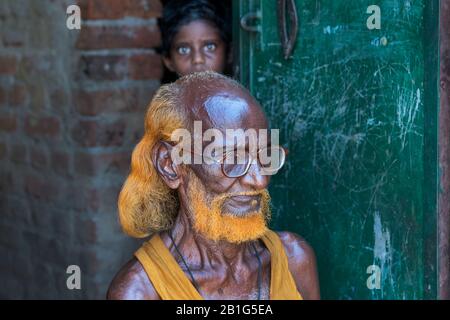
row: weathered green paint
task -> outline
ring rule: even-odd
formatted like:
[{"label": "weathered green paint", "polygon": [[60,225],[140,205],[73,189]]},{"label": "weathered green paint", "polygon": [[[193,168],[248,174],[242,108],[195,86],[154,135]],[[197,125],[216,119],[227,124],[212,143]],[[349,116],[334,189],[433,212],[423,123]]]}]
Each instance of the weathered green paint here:
[{"label": "weathered green paint", "polygon": [[[409,299],[436,298],[437,178],[437,131],[438,0],[296,0],[300,29],[293,57],[287,61],[283,60],[277,25],[276,1],[256,0],[235,0],[235,42],[241,80],[260,101],[268,114],[273,128],[280,128],[281,141],[290,151],[285,168],[272,179],[271,192],[273,199],[273,225],[274,229],[295,231],[307,239],[317,252],[322,298],[353,299]],[[262,34],[251,34],[239,28],[239,18],[247,12],[260,9]],[[370,30],[366,27],[367,7],[374,4],[381,7],[381,30]],[[371,264],[381,267],[381,289],[368,289],[366,270]]]},{"label": "weathered green paint", "polygon": [[423,260],[424,266],[424,299],[436,299],[439,294],[438,283],[439,279],[438,234],[439,227],[438,222],[439,211],[438,207],[439,173],[438,135],[439,85],[439,17],[439,1],[432,1],[424,0],[426,4],[424,8],[423,30],[424,58],[424,143],[423,151],[424,155],[424,210],[423,214],[424,218],[423,228],[424,254]]}]

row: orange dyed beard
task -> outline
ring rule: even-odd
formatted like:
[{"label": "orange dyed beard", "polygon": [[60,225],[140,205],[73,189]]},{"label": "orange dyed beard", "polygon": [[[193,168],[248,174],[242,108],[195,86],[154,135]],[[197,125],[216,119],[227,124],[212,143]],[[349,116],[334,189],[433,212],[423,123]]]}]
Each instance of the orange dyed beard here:
[{"label": "orange dyed beard", "polygon": [[[223,240],[233,243],[240,243],[260,238],[267,230],[267,224],[270,219],[270,196],[267,189],[253,192],[232,193],[226,193],[209,200],[204,186],[197,176],[192,172],[191,171],[189,177],[188,196],[191,202],[191,212],[193,212],[193,224],[194,230],[215,241]],[[248,213],[243,216],[237,216],[230,213],[222,213],[222,207],[226,199],[238,195],[260,195],[261,197],[259,209]]]}]

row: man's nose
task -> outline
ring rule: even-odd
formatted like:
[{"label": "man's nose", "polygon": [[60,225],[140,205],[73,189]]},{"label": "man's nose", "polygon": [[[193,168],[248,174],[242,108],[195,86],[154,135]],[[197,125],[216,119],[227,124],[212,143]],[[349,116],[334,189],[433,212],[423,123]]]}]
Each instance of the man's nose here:
[{"label": "man's nose", "polygon": [[270,180],[270,176],[268,175],[264,175],[262,170],[259,164],[257,163],[252,163],[247,173],[242,177],[241,178],[241,184],[246,185],[256,190],[261,190],[267,188],[268,185]]}]

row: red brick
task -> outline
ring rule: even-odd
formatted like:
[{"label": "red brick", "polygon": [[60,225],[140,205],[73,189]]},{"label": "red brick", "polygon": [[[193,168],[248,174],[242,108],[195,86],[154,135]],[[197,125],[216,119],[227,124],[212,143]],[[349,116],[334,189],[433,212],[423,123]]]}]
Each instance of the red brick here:
[{"label": "red brick", "polygon": [[[83,250],[79,257],[80,265],[84,273],[85,272],[88,276],[89,275],[95,276],[101,272],[104,272],[104,266],[102,270],[102,260],[104,264],[104,258],[99,259],[98,254],[98,252],[93,250],[89,248],[87,248]],[[105,293],[101,292],[96,294],[101,297],[105,294]],[[96,295],[93,295],[93,297],[96,297]]]},{"label": "red brick", "polygon": [[83,55],[80,60],[79,72],[85,77],[92,80],[118,80],[122,79],[126,76],[127,72],[126,57],[119,55],[109,55],[105,56],[93,55]]},{"label": "red brick", "polygon": [[[100,201],[99,194],[100,190],[103,190],[103,187],[98,187],[82,182],[79,184],[74,184],[68,185],[64,192],[65,202],[68,207],[72,210],[80,212],[84,212],[97,213],[99,208],[102,204]],[[116,202],[118,198],[114,198],[113,201]],[[79,182],[82,179],[78,179]],[[111,197],[115,197],[112,194]]]},{"label": "red brick", "polygon": [[159,0],[86,0],[78,2],[82,12],[83,19],[118,19],[129,16],[131,17],[146,18],[160,17],[162,11],[162,7]]},{"label": "red brick", "polygon": [[75,217],[74,229],[78,231],[75,233],[77,242],[80,244],[85,245],[94,244],[97,240],[98,236],[97,231],[97,224],[92,217],[86,217],[81,214],[77,214]]},{"label": "red brick", "polygon": [[14,106],[23,105],[26,101],[27,94],[25,86],[21,85],[17,85],[13,86],[9,93],[9,95],[8,99],[9,105]]},{"label": "red brick", "polygon": [[38,82],[36,81],[32,83],[30,83],[27,87],[27,95],[29,96],[30,104],[30,109],[34,110],[35,111],[43,112],[46,108],[47,101],[47,88],[48,84],[44,83],[41,81]]},{"label": "red brick", "polygon": [[[39,274],[39,277],[36,277],[34,281],[33,280],[34,285],[49,293],[49,297],[53,296],[56,289],[54,282],[54,276],[51,268],[48,263],[32,263],[30,267],[33,273]],[[30,263],[28,258],[26,261]],[[33,254],[37,254],[34,251]],[[52,232],[54,231],[49,231]]]},{"label": "red brick", "polygon": [[163,68],[161,58],[158,54],[138,54],[130,57],[129,60],[129,77],[136,80],[151,79],[161,79],[163,72]]},{"label": "red brick", "polygon": [[68,93],[66,90],[62,89],[57,89],[52,92],[51,91],[50,98],[52,107],[54,111],[60,112],[64,110],[68,103]]},{"label": "red brick", "polygon": [[[20,246],[21,242],[23,243],[20,238],[20,234],[17,229],[16,231],[13,227],[2,224],[0,224],[0,247],[7,247],[13,250],[20,250]],[[2,260],[6,258],[7,257],[2,257]],[[2,221],[4,221],[3,218]],[[13,223],[16,221],[12,222]]]},{"label": "red brick", "polygon": [[12,75],[16,73],[17,67],[17,61],[16,57],[12,56],[0,56],[0,74]]},{"label": "red brick", "polygon": [[[4,168],[3,167],[1,171],[0,169],[0,196],[6,196],[7,192],[9,193],[9,192],[13,193],[17,189],[15,181],[12,173],[10,172],[6,172]],[[5,205],[5,201],[1,197],[0,199],[0,204],[2,207]]]},{"label": "red brick", "polygon": [[26,145],[17,144],[12,146],[11,145],[10,160],[16,163],[21,163],[23,164],[27,162],[27,150],[25,146]]},{"label": "red brick", "polygon": [[[30,215],[28,203],[25,198],[19,197],[8,197],[6,194],[5,197],[0,198],[0,211],[2,214],[3,221],[14,221],[17,225],[24,226],[28,226],[30,221],[29,217]],[[8,191],[11,192],[11,185],[8,185]],[[10,178],[6,177],[9,181],[6,183],[11,183],[12,181]]]},{"label": "red brick", "polygon": [[30,163],[34,168],[39,169],[43,169],[47,168],[48,164],[48,159],[47,155],[42,149],[34,147],[30,150],[29,159]]},{"label": "red brick", "polygon": [[117,89],[103,90],[89,91],[81,90],[76,92],[75,97],[75,108],[80,115],[93,116],[107,112],[125,112],[138,110],[138,98],[140,93],[138,88],[125,88],[123,89]]},{"label": "red brick", "polygon": [[107,146],[121,146],[124,141],[125,128],[126,126],[124,120],[117,120],[111,123],[105,123],[94,120],[80,120],[72,130],[72,138],[79,145],[84,147]]},{"label": "red brick", "polygon": [[76,155],[75,160],[75,169],[76,173],[80,174],[94,176],[92,175],[118,174],[122,176],[126,174],[129,169],[131,157],[131,152],[119,152],[117,153],[100,154],[84,153],[80,153]]},{"label": "red brick", "polygon": [[44,174],[40,176],[36,175],[27,175],[25,178],[25,189],[26,193],[35,198],[43,200],[52,200],[56,199],[59,193],[60,188],[60,184],[54,182],[49,180]]},{"label": "red brick", "polygon": [[3,39],[2,40],[4,46],[7,47],[19,47],[23,45],[24,44],[25,32],[21,32],[17,30],[8,30],[7,28],[4,30],[2,30]]},{"label": "red brick", "polygon": [[2,87],[0,87],[0,106],[5,104],[6,100],[7,100],[6,95],[6,90]]},{"label": "red brick", "polygon": [[32,116],[27,116],[25,122],[25,130],[27,134],[31,136],[40,135],[44,136],[55,137],[59,135],[60,131],[60,121],[57,117],[51,116],[37,118]]},{"label": "red brick", "polygon": [[50,207],[44,202],[34,198],[28,201],[29,214],[29,218],[30,222],[33,227],[43,233],[52,234],[57,237],[61,237],[68,236],[73,233],[71,229],[72,229],[72,223],[70,214],[66,212],[64,218],[65,219],[61,219],[61,208],[56,209],[56,210]]},{"label": "red brick", "polygon": [[161,43],[160,34],[156,26],[90,26],[86,26],[81,29],[80,35],[75,46],[79,49],[89,50],[102,49],[127,48],[152,48],[157,46]]},{"label": "red brick", "polygon": [[7,154],[7,147],[5,143],[1,142],[0,143],[0,159],[5,159]]},{"label": "red brick", "polygon": [[69,249],[68,241],[63,241],[45,233],[38,233],[35,231],[31,232],[29,231],[24,231],[23,235],[31,253],[31,257],[33,264],[44,263],[53,264],[57,269],[66,267],[70,264],[73,263]]},{"label": "red brick", "polygon": [[[70,208],[76,211],[93,213],[106,214],[109,218],[111,213],[115,213],[117,209],[117,201],[119,193],[121,189],[124,176],[119,179],[113,179],[118,182],[116,186],[107,185],[95,186],[89,185],[75,186],[73,185],[64,192],[70,195],[70,197],[66,202],[70,204]],[[111,181],[111,179],[103,178],[103,185]]]},{"label": "red brick", "polygon": [[98,189],[97,188],[94,188],[87,190],[87,194],[86,201],[88,209],[89,209],[96,212],[101,208],[101,204],[100,193]]},{"label": "red brick", "polygon": [[62,152],[53,152],[51,155],[51,167],[53,171],[59,174],[64,175],[68,174],[70,169],[69,167],[70,155],[66,153]]},{"label": "red brick", "polygon": [[52,75],[55,73],[55,68],[57,63],[54,54],[50,50],[39,54],[37,54],[30,50],[30,53],[24,53],[21,58],[18,66],[18,70],[23,74],[27,75],[28,80],[31,76],[35,76],[39,79],[53,80],[56,78]]},{"label": "red brick", "polygon": [[5,132],[12,132],[16,131],[17,127],[17,120],[16,116],[10,116],[6,115],[4,116],[0,116],[0,131]]}]

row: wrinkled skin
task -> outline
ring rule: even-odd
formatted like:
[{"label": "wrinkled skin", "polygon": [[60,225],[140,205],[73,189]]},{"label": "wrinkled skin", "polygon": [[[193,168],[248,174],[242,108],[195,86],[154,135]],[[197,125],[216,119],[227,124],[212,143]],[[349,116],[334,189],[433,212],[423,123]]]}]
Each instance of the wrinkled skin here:
[{"label": "wrinkled skin", "polygon": [[[153,149],[153,161],[160,176],[170,188],[177,190],[180,201],[180,210],[171,232],[177,245],[199,285],[199,291],[204,299],[257,299],[257,284],[258,262],[249,241],[239,244],[229,243],[225,241],[214,242],[195,232],[192,228],[189,200],[186,193],[189,182],[185,167],[173,165],[169,151],[163,143]],[[197,92],[183,99],[190,108],[192,119],[203,121],[203,130],[214,128],[225,130],[225,128],[259,129],[268,128],[267,120],[260,106],[247,92],[242,89],[209,83],[205,88],[199,85],[186,92]],[[278,232],[288,257],[289,267],[299,291],[304,299],[319,299],[320,297],[315,255],[312,249],[304,239],[292,232]],[[239,178],[229,178],[216,168],[204,164],[189,166],[213,196],[226,193],[253,191],[268,188],[270,176],[262,176],[258,164],[252,164],[247,174]],[[111,284],[107,295],[107,299],[160,299],[139,261],[133,257],[119,272]],[[254,241],[262,262],[263,281],[262,286],[262,299],[269,299],[270,277],[270,253],[261,240]],[[167,233],[162,231],[161,238],[187,276],[189,276]],[[244,202],[230,199],[224,204],[229,212],[239,214],[246,211]]]}]

